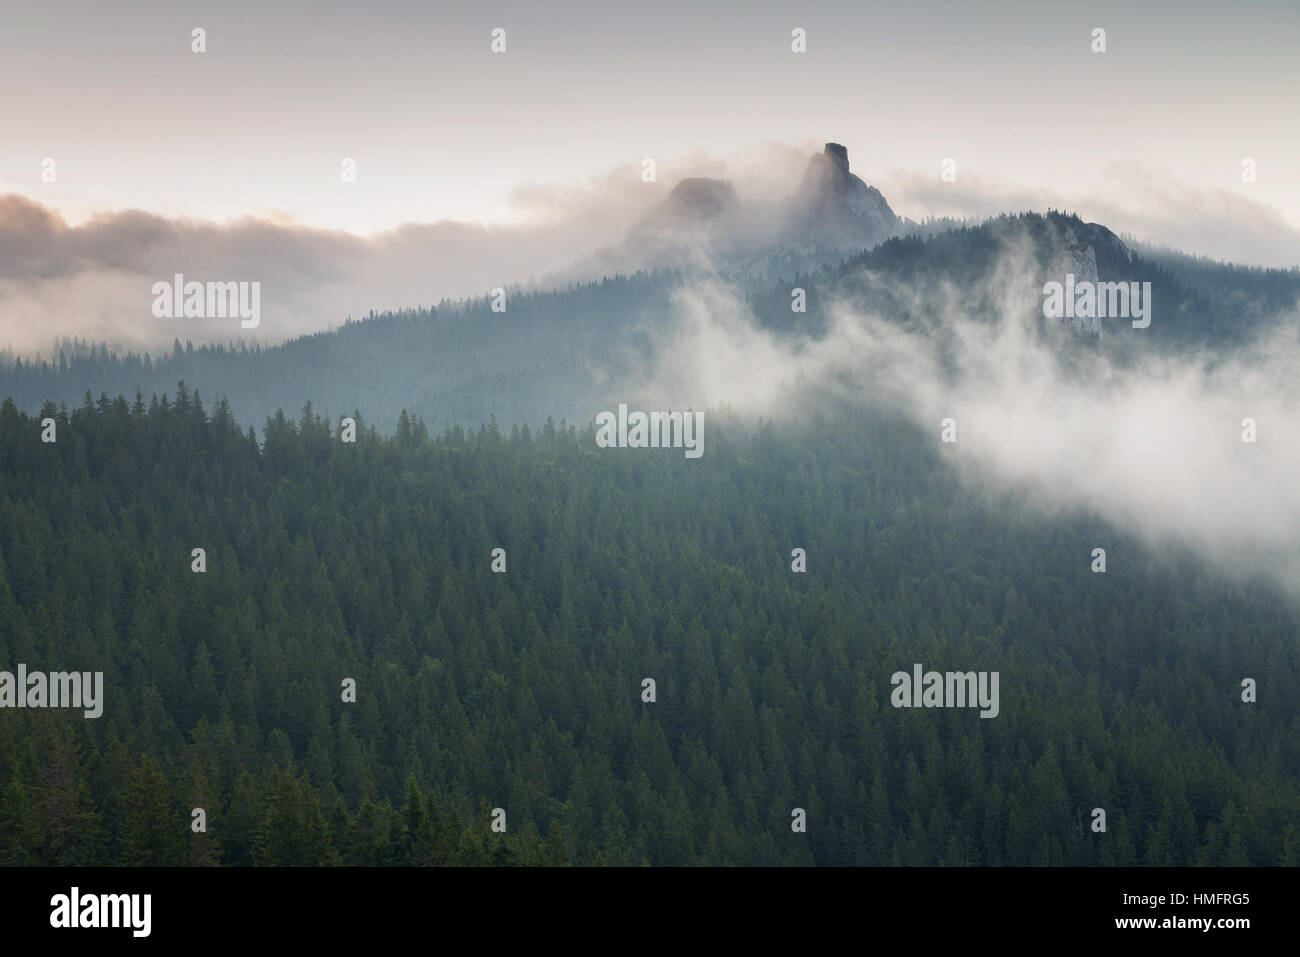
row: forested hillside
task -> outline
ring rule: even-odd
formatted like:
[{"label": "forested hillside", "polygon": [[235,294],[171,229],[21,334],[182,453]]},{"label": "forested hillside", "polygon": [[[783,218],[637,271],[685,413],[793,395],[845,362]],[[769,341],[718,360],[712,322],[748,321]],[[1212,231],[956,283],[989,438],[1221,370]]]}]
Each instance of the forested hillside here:
[{"label": "forested hillside", "polygon": [[242,421],[259,423],[279,409],[296,409],[309,399],[324,413],[345,414],[362,407],[379,429],[391,434],[403,408],[421,416],[431,427],[478,426],[491,418],[540,426],[548,415],[592,415],[592,403],[608,395],[610,374],[642,362],[655,343],[646,334],[663,325],[670,313],[669,298],[679,279],[674,273],[615,277],[554,292],[506,292],[506,312],[493,312],[488,298],[379,314],[271,348],[214,346],[198,347],[177,341],[166,357],[113,354],[100,348],[67,349],[52,363],[17,362],[0,369],[0,396],[11,396],[22,410],[34,413],[47,399],[76,406],[84,393],[118,395],[167,393],[182,379],[204,394],[228,396],[233,413]]},{"label": "forested hillside", "polygon": [[[608,863],[613,864],[1295,864],[1300,856],[1300,668],[1295,611],[1264,587],[1224,581],[1189,557],[1156,554],[1085,513],[1033,518],[959,486],[936,443],[902,420],[845,410],[797,431],[708,419],[708,455],[689,461],[677,451],[596,449],[591,432],[549,423],[543,430],[453,429],[435,437],[405,414],[391,438],[363,424],[353,445],[313,412],[267,420],[262,442],[221,403],[210,410],[184,385],[168,400],[101,399],[55,417],[58,441],[42,443],[40,421],[6,401],[0,411],[0,660],[5,668],[104,671],[104,712],[6,710],[0,723],[0,862],[14,864]],[[891,708],[890,674],[913,666],[1001,672],[1001,713]],[[1111,555],[1108,574],[1090,572],[1090,550],[1101,542]],[[1242,703],[1240,681],[1258,679],[1259,702]],[[807,573],[791,572],[794,547],[807,549]],[[807,833],[792,832],[791,809],[807,810]],[[489,829],[492,808],[507,812],[506,834]],[[1108,812],[1106,833],[1088,827],[1096,807]],[[206,549],[206,572],[191,571],[193,548]],[[189,828],[196,807],[207,811],[206,833]],[[505,573],[490,568],[494,548],[506,549]],[[656,680],[656,701],[641,700],[645,677]],[[354,678],[355,704],[339,690]]]},{"label": "forested hillside", "polygon": [[[194,346],[179,338],[167,356],[118,355],[99,347],[62,345],[53,360],[0,360],[0,392],[31,415],[47,400],[76,407],[85,393],[128,396],[169,392],[180,379],[207,395],[226,395],[239,421],[259,423],[278,409],[297,409],[310,399],[321,412],[340,416],[360,407],[383,433],[392,433],[403,408],[418,416],[435,432],[453,426],[475,428],[491,419],[539,427],[548,416],[582,423],[631,391],[675,343],[680,315],[673,294],[701,276],[661,272],[614,277],[549,292],[507,291],[504,312],[493,312],[488,298],[380,314],[271,347]],[[839,264],[776,282],[763,291],[734,294],[747,299],[759,326],[799,341],[824,336],[831,308],[845,306],[899,323],[923,324],[942,339],[947,310],[959,308],[964,316],[995,319],[1004,305],[998,267],[1010,256],[1039,269],[1071,241],[1088,242],[1095,250],[1102,278],[1152,282],[1153,325],[1137,334],[1117,323],[1107,345],[1118,362],[1135,350],[1232,349],[1249,341],[1279,316],[1292,314],[1300,294],[1300,271],[1248,269],[1167,256],[1157,262],[1134,254],[1106,228],[1057,213],[998,217],[980,225],[892,239]],[[1031,282],[1023,291],[1024,312],[1041,317],[1041,296]],[[791,289],[806,289],[807,313],[791,311]],[[937,292],[957,290],[956,302]]]},{"label": "forested hillside", "polygon": [[[1279,316],[1292,315],[1300,298],[1300,270],[1253,269],[1168,253],[1144,256],[1134,251],[1103,225],[1082,222],[1078,217],[1054,212],[998,216],[978,225],[955,227],[934,234],[896,237],[845,261],[752,297],[755,310],[769,328],[816,337],[825,334],[831,307],[844,305],[902,322],[929,322],[942,327],[946,312],[957,306],[964,316],[991,320],[1003,315],[1006,288],[997,278],[1001,266],[1042,270],[1058,252],[1074,243],[1086,244],[1095,252],[1098,275],[1103,280],[1151,283],[1154,311],[1152,327],[1136,332],[1123,323],[1109,324],[1107,334],[1120,340],[1111,354],[1119,359],[1132,350],[1152,349],[1169,352],[1210,347],[1219,352],[1245,344]],[[807,314],[791,313],[789,288],[793,283],[810,289]],[[1037,283],[1031,283],[1023,302],[1024,313],[1044,323]]]}]

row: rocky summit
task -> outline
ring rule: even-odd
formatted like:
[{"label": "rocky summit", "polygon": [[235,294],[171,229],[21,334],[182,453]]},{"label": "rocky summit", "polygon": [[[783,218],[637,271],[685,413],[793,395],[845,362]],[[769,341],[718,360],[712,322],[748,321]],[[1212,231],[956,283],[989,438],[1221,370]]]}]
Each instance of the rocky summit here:
[{"label": "rocky summit", "polygon": [[797,192],[790,202],[791,224],[797,237],[815,241],[836,249],[866,249],[899,232],[901,222],[881,193],[850,171],[847,148],[837,143],[826,143],[823,153],[813,156]]},{"label": "rocky summit", "polygon": [[698,177],[680,179],[666,198],[630,228],[623,246],[604,251],[597,257],[605,267],[627,270],[662,267],[712,270],[759,285],[862,252],[901,232],[903,224],[881,193],[850,171],[848,150],[838,143],[826,143],[823,152],[813,155],[795,192],[784,198],[750,197],[743,201],[726,180]]}]

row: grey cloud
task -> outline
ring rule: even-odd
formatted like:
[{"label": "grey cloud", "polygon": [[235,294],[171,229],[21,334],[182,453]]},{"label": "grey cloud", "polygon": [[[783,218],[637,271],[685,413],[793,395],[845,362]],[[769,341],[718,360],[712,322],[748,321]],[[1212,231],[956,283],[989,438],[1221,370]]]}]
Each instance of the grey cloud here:
[{"label": "grey cloud", "polygon": [[1300,232],[1275,208],[1250,197],[1247,191],[1177,182],[1160,173],[1130,162],[1112,166],[1106,172],[1104,193],[1025,188],[980,171],[960,171],[955,182],[943,183],[937,172],[893,171],[882,178],[882,188],[899,213],[918,220],[930,215],[980,220],[1003,212],[1042,211],[1051,208],[1078,213],[1084,220],[1103,223],[1117,233],[1128,234],[1142,242],[1227,261],[1284,268],[1300,265]]},{"label": "grey cloud", "polygon": [[[1300,316],[1269,330],[1261,340],[1238,352],[1173,357],[1150,350],[1132,351],[1119,363],[1108,351],[1072,348],[1069,337],[1038,336],[1024,304],[1037,302],[1040,275],[1027,259],[1011,249],[982,291],[950,288],[899,289],[897,294],[945,304],[941,337],[919,332],[843,304],[835,311],[831,331],[822,339],[791,341],[760,329],[739,290],[719,280],[687,284],[681,291],[676,331],[643,389],[649,397],[676,407],[725,406],[743,415],[796,421],[809,414],[827,394],[899,411],[939,442],[940,422],[950,416],[958,423],[958,443],[945,458],[967,483],[995,501],[1011,500],[1046,514],[1080,507],[1139,534],[1152,549],[1192,550],[1228,577],[1260,579],[1300,599],[1300,431],[1300,389],[1293,372],[1300,364]],[[997,315],[971,318],[966,303],[984,297],[997,304]],[[1258,424],[1258,442],[1243,443],[1241,422],[1249,416]],[[1112,574],[1144,556],[1111,556]]]}]

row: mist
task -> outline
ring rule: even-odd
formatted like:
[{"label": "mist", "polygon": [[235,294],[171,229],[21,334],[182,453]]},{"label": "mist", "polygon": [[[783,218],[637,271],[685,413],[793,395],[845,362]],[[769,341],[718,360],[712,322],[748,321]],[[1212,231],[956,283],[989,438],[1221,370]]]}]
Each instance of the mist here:
[{"label": "mist", "polygon": [[[677,293],[666,342],[655,328],[656,358],[626,389],[666,408],[732,408],[743,414],[797,422],[825,395],[899,411],[938,441],[941,421],[955,420],[958,441],[942,451],[966,483],[993,496],[1008,494],[1042,512],[1083,507],[1159,546],[1191,548],[1227,573],[1268,579],[1296,592],[1300,578],[1300,442],[1294,427],[1300,420],[1300,324],[1293,315],[1244,350],[1194,354],[1158,350],[1160,303],[1150,329],[1102,346],[1038,330],[1042,278],[1024,250],[1009,249],[980,289],[892,289],[894,295],[940,313],[941,334],[861,311],[848,301],[833,305],[829,334],[817,339],[780,337],[758,326],[738,285],[709,269],[708,246],[696,250],[701,268]],[[541,288],[600,276],[607,263],[627,253],[626,236],[684,175],[728,179],[747,208],[735,228],[753,228],[764,203],[790,194],[814,148],[771,143],[726,160],[701,153],[661,166],[651,183],[630,163],[584,183],[523,185],[516,194],[517,223],[497,226],[452,222],[415,224],[367,237],[251,217],[226,223],[168,219],[138,210],[109,214],[73,227],[41,204],[13,195],[0,198],[0,342],[21,352],[45,351],[58,336],[78,336],[136,350],[164,350],[173,342],[277,341],[339,325],[348,315],[434,303],[516,284]],[[1150,237],[1179,236],[1192,251],[1210,233],[1241,236],[1244,248],[1294,236],[1280,216],[1242,198],[1190,193],[1170,184],[1125,219],[1118,214],[1105,224],[1130,231],[1145,215]],[[246,333],[232,320],[156,320],[150,314],[152,283],[180,272],[193,279],[262,281],[262,326]],[[1042,192],[1007,192],[971,177],[956,186],[891,172],[898,212],[915,217],[923,210],[975,214],[1006,205],[1061,205]],[[991,315],[969,315],[974,301],[997,303]],[[1241,441],[1246,418],[1255,421],[1256,441]]]},{"label": "mist", "polygon": [[[1300,407],[1300,317],[1290,316],[1250,346],[1232,353],[1163,354],[1136,337],[1159,334],[1160,304],[1155,302],[1152,327],[1106,343],[1068,333],[1058,323],[1039,329],[1043,277],[1024,251],[1009,249],[982,289],[894,289],[900,295],[941,307],[939,327],[921,329],[837,303],[825,337],[790,339],[761,329],[739,290],[720,279],[687,283],[678,294],[676,329],[643,385],[644,392],[673,407],[729,407],[739,415],[798,424],[831,397],[902,413],[930,436],[964,483],[996,503],[1012,499],[1044,515],[1086,508],[1117,527],[1137,532],[1152,548],[1189,548],[1231,577],[1262,579],[1300,598]],[[968,303],[986,297],[997,304],[994,315],[970,315]],[[1108,550],[1111,574],[1142,558]],[[941,444],[941,422],[955,420],[957,442]],[[1244,419],[1254,420],[1255,442],[1243,442]],[[1108,547],[1098,540],[1082,551],[1080,561],[1088,561],[1091,547]]]},{"label": "mist", "polygon": [[[782,195],[791,188],[811,151],[769,142],[728,160],[699,152],[661,162],[652,181],[645,181],[640,164],[626,163],[577,183],[522,183],[512,193],[513,220],[502,224],[450,221],[411,223],[370,235],[312,228],[278,217],[246,217],[224,222],[170,218],[139,210],[108,212],[72,226],[56,210],[18,194],[0,195],[0,345],[25,355],[48,354],[56,338],[78,337],[124,350],[162,352],[176,339],[198,344],[245,342],[267,345],[340,326],[347,318],[488,295],[496,287],[551,288],[641,266],[632,258],[598,252],[619,249],[630,229],[685,176],[730,178],[746,196]],[[237,321],[213,319],[156,320],[151,313],[153,282],[170,281],[176,272],[196,281],[245,281],[262,283],[262,321],[256,330],[241,330]]]},{"label": "mist", "polygon": [[[706,177],[730,181],[741,201],[739,212],[704,235],[655,237],[682,245],[680,260],[704,265],[716,248],[743,248],[772,239],[774,204],[790,195],[819,144],[768,142],[724,157],[702,152],[663,160],[648,182],[639,163],[620,164],[593,178],[571,183],[522,182],[513,192],[511,221],[499,225],[457,221],[410,223],[370,236],[301,226],[281,217],[246,217],[225,222],[170,218],[139,210],[108,212],[73,226],[53,209],[19,194],[0,195],[0,345],[24,354],[47,353],[57,338],[78,337],[132,351],[166,351],[175,339],[201,344],[243,341],[270,344],[332,328],[371,312],[433,305],[442,300],[482,296],[497,287],[549,288],[656,265],[652,251],[628,236],[684,177]],[[1142,240],[1256,264],[1289,265],[1300,261],[1300,235],[1278,211],[1228,190],[1205,191],[1133,170],[1116,170],[1115,190],[1102,199],[1015,188],[976,171],[960,173],[956,183],[942,183],[934,172],[872,169],[870,157],[854,157],[854,171],[879,187],[900,215],[916,220],[936,214],[978,219],[1004,210],[1066,208]],[[241,330],[236,322],[207,319],[158,320],[151,315],[152,284],[179,273],[198,281],[260,281],[263,319],[257,330]]]}]

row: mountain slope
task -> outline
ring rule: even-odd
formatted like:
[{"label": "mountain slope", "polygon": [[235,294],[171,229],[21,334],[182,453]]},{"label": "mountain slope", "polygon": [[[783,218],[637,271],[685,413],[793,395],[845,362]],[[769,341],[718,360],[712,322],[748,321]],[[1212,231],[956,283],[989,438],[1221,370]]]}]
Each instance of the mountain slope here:
[{"label": "mountain slope", "polygon": [[[0,371],[0,395],[12,395],[21,408],[34,413],[48,400],[80,406],[85,394],[168,394],[181,379],[208,399],[226,395],[238,419],[259,424],[278,409],[297,411],[308,401],[334,417],[359,410],[366,420],[390,432],[404,408],[435,429],[488,422],[543,424],[548,417],[582,423],[628,395],[672,345],[682,316],[677,292],[693,288],[701,277],[686,271],[620,276],[551,292],[509,294],[506,313],[494,313],[485,299],[380,315],[268,349],[252,351],[177,347],[168,358],[116,357],[97,351],[71,355],[62,363],[8,365]],[[1008,216],[926,237],[902,236],[797,277],[750,292],[747,298],[760,326],[781,335],[814,341],[825,335],[834,303],[940,334],[947,302],[939,290],[958,290],[967,316],[993,317],[1001,306],[996,297],[998,269],[1012,253],[1042,280],[1053,258],[1076,242],[1091,247],[1101,278],[1151,282],[1155,306],[1152,327],[1138,332],[1113,323],[1109,345],[1121,359],[1125,350],[1233,349],[1292,313],[1300,296],[1300,272],[1243,269],[1182,259],[1156,261],[1134,252],[1107,228],[1057,213]],[[1031,286],[1022,298],[1026,313],[1041,315],[1042,296]],[[791,289],[797,285],[807,292],[807,313],[791,312]]]}]

